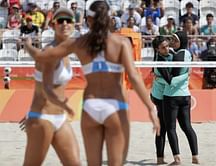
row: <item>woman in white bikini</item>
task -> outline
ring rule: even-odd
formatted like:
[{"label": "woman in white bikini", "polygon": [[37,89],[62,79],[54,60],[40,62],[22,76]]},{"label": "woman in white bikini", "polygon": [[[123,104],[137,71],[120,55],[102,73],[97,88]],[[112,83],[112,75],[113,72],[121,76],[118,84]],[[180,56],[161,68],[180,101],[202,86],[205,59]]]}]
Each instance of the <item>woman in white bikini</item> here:
[{"label": "woman in white bikini", "polygon": [[[78,144],[73,131],[71,127],[69,122],[67,122],[67,117],[64,111],[64,109],[51,102],[52,98],[47,96],[44,92],[44,87],[48,89],[53,91],[58,99],[63,100],[65,99],[64,92],[66,84],[71,79],[73,74],[72,69],[69,63],[69,57],[65,57],[63,58],[51,58],[49,62],[44,62],[36,63],[35,82],[35,89],[32,103],[25,123],[25,127],[27,136],[27,143],[24,162],[24,166],[37,166],[41,165],[44,160],[50,146],[52,145],[58,156],[60,160],[63,165],[68,165],[79,166],[80,164],[79,149]],[[55,12],[53,22],[53,28],[55,31],[55,39],[49,44],[45,50],[50,47],[54,47],[58,45],[69,37],[73,29],[73,13],[69,10],[64,8],[60,8]],[[65,109],[68,110],[70,114],[73,114],[72,110],[69,110],[67,105],[65,105]],[[45,83],[49,83],[49,87],[45,85]]]}]

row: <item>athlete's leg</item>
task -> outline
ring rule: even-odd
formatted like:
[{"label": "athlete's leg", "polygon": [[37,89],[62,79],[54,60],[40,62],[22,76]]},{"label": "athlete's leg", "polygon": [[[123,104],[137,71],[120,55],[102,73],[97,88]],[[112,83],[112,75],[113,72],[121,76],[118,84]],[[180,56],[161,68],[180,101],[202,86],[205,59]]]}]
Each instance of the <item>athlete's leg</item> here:
[{"label": "athlete's leg", "polygon": [[119,112],[114,113],[106,119],[104,124],[105,126],[105,138],[107,147],[108,161],[108,165],[111,166],[118,166],[123,165],[123,163],[126,159],[127,154],[128,150],[129,142],[129,127],[128,112],[124,110],[117,111]]},{"label": "athlete's leg", "polygon": [[54,127],[53,126],[49,121],[40,119],[28,119],[26,123],[27,143],[25,154],[24,164],[22,165],[27,166],[37,166],[41,165],[46,156],[47,152],[52,140],[54,131]]},{"label": "athlete's leg", "polygon": [[160,121],[161,131],[160,129],[160,134],[158,137],[156,134],[155,139],[155,140],[157,155],[157,163],[160,164],[166,164],[166,162],[164,160],[164,150],[165,146],[166,134],[166,130],[164,118],[163,111],[163,106],[161,101],[161,104],[156,106],[157,108],[158,113],[157,114]]},{"label": "athlete's leg", "polygon": [[80,160],[80,155],[79,150],[78,143],[72,128],[71,127],[69,122],[65,122],[60,129],[55,132],[53,139],[52,144],[62,163],[63,165],[68,166],[77,166],[81,165]]},{"label": "athlete's leg", "polygon": [[175,162],[171,163],[176,165],[180,164],[179,146],[178,142],[178,138],[176,132],[176,121],[178,113],[179,106],[178,105],[178,97],[169,97],[165,96],[163,102],[164,100],[164,117],[167,133],[168,138],[169,142],[174,158],[174,161]]},{"label": "athlete's leg", "polygon": [[183,103],[184,101],[184,106],[180,107],[179,113],[178,116],[178,120],[181,128],[184,132],[188,140],[191,151],[193,157],[192,158],[192,162],[195,163],[199,163],[198,158],[198,148],[197,137],[195,132],[192,127],[191,122],[190,107],[191,109],[191,97],[189,96],[185,96],[187,97],[182,97]]},{"label": "athlete's leg", "polygon": [[104,139],[104,126],[98,123],[94,120],[84,111],[82,112],[81,123],[81,127],[84,143],[87,159],[88,166],[101,166],[102,164],[102,151]]}]

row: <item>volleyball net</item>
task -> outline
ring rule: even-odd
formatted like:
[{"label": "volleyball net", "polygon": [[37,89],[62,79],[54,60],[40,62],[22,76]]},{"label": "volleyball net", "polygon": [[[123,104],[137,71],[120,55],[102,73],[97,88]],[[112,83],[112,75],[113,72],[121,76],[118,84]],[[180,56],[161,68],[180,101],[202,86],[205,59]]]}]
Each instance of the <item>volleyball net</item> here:
[{"label": "volleyball net", "polygon": [[[143,68],[160,67],[185,67],[202,68],[216,68],[216,61],[201,61],[183,62],[178,61],[174,62],[175,61],[170,62],[148,61],[135,61],[134,63],[136,68]],[[35,62],[33,61],[24,61],[20,62],[20,61],[15,62],[9,61],[0,61],[0,67],[23,67],[21,68],[28,67],[34,67]],[[79,61],[71,61],[71,66],[74,67],[81,67],[81,65]]]}]

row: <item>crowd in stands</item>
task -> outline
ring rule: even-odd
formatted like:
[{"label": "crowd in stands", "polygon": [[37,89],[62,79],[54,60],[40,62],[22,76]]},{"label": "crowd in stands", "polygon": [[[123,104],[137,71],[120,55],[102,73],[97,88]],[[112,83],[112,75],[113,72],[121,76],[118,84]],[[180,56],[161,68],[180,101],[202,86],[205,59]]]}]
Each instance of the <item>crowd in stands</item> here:
[{"label": "crowd in stands", "polygon": [[[136,32],[143,34],[143,47],[150,47],[147,41],[151,41],[152,37],[156,35],[170,35],[180,29],[186,31],[191,37],[189,49],[193,55],[195,60],[201,59],[201,54],[206,48],[206,41],[212,36],[216,35],[216,27],[214,15],[216,14],[216,7],[212,8],[214,1],[209,0],[209,10],[201,11],[202,4],[206,0],[194,0],[192,1],[186,0],[113,0],[108,0],[111,7],[111,32],[117,32],[122,28],[129,28]],[[42,47],[41,41],[43,41],[41,38],[46,31],[51,31],[53,14],[58,8],[62,6],[70,8],[74,12],[75,32],[81,34],[88,32],[88,27],[85,21],[85,11],[88,1],[80,0],[12,0],[0,0],[0,39],[3,41],[5,36],[4,33],[9,30],[19,31],[16,46],[17,50],[22,49],[22,41],[20,37],[28,35],[34,38],[34,44],[38,47]],[[2,43],[0,48],[4,48],[3,43]],[[200,38],[199,35],[203,35]]]}]

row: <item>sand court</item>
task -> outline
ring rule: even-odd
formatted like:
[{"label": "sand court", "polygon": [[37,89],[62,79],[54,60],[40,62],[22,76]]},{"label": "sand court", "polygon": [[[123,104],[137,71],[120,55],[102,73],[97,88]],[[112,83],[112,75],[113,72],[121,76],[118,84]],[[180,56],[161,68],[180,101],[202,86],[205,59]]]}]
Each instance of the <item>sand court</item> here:
[{"label": "sand court", "polygon": [[[131,136],[129,150],[127,160],[125,166],[131,166],[135,165],[140,166],[144,165],[148,166],[152,166],[156,165],[156,160],[154,139],[154,135],[152,132],[152,127],[151,123],[147,122],[131,122]],[[19,129],[19,125],[16,123],[0,123],[0,166],[13,166],[11,165],[21,166],[23,161],[25,149],[26,141],[26,136],[24,132]],[[216,122],[210,122],[208,123],[194,123],[192,124],[197,134],[198,139],[199,151],[201,166],[216,166],[216,159],[215,155],[216,151]],[[182,166],[191,166],[191,156],[189,147],[187,142],[186,137],[177,124],[177,133],[179,138],[180,150],[182,158]],[[80,129],[80,121],[76,121],[71,124],[77,136],[79,142],[82,165],[86,166],[86,159],[84,149],[83,142]],[[45,160],[42,166],[62,166],[52,147],[50,147],[49,151]],[[173,161],[170,147],[169,146],[168,140],[166,140],[165,151],[165,159],[169,164]],[[104,152],[103,165],[107,165],[106,153]]]}]

